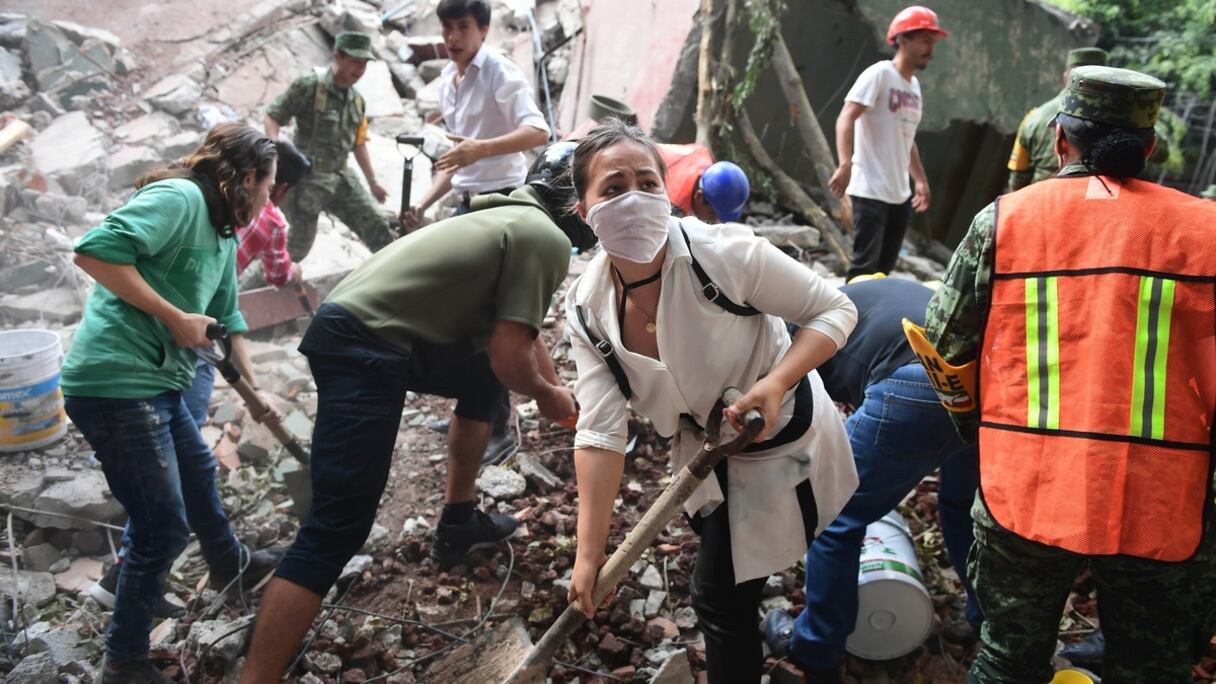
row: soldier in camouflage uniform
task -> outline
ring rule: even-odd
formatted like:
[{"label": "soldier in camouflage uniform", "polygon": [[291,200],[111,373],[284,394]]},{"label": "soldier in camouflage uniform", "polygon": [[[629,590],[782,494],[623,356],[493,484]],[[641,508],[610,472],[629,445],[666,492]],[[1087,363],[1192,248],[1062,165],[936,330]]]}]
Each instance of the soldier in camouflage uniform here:
[{"label": "soldier in camouflage uniform", "polygon": [[[968,574],[985,615],[980,650],[967,682],[1047,682],[1053,678],[1051,663],[1061,615],[1078,572],[1088,563],[1097,584],[1102,626],[1111,644],[1105,657],[1103,679],[1110,683],[1189,682],[1197,635],[1212,625],[1211,591],[1200,589],[1213,584],[1213,506],[1203,511],[1203,531],[1193,557],[1175,563],[1128,555],[1086,555],[1022,537],[996,521],[984,492],[989,483],[984,475],[973,510],[976,540],[968,560]],[[946,364],[964,367],[980,358],[984,332],[1013,324],[989,321],[995,283],[998,201],[980,211],[950,262],[943,284],[928,305],[925,334]],[[1095,122],[1150,138],[1165,85],[1153,78],[1126,70],[1090,66],[1074,70],[1060,110],[1071,118],[1063,126]],[[1097,175],[1089,151],[1074,147],[1063,131],[1057,133],[1053,147],[1068,161],[1059,172],[1059,178]],[[972,411],[951,414],[964,440],[976,441],[983,417],[976,402]],[[1125,182],[1106,172],[1089,185],[1096,191]],[[1197,358],[1210,353],[1210,337],[1192,352]],[[1092,211],[1119,211],[1100,202],[1092,203]],[[1012,210],[1001,207],[1001,222],[1007,221]],[[1122,350],[1105,349],[1099,352],[1112,358]],[[1201,225],[1216,224],[1216,212]],[[1071,286],[1060,276],[1060,292]],[[979,363],[997,363],[986,355]],[[1028,461],[1024,468],[1042,468]]]},{"label": "soldier in camouflage uniform", "polygon": [[[352,87],[363,75],[367,61],[372,59],[370,37],[360,33],[342,32],[335,40],[333,64],[328,68],[317,68],[298,78],[268,107],[265,125],[268,137],[277,138],[280,129],[294,118],[296,122],[295,145],[312,160],[312,172],[294,191],[282,209],[290,225],[288,249],[291,258],[298,263],[308,254],[315,240],[318,215],[327,210],[358,235],[371,251],[375,252],[394,240],[389,218],[375,204],[388,198],[386,190],[377,183],[366,145],[368,125],[363,97]],[[371,196],[347,164],[347,158],[353,152],[371,190]]]},{"label": "soldier in camouflage uniform", "polygon": [[[1059,170],[1059,163],[1055,150],[1055,119],[1061,108],[1064,96],[1063,90],[1050,100],[1032,109],[1026,114],[1018,128],[1008,166],[1010,173],[1008,191],[1013,191],[1055,175]],[[1105,66],[1108,61],[1107,51],[1097,48],[1080,48],[1069,51],[1064,74],[1064,83],[1067,84],[1070,71],[1076,66],[1093,65]]]}]

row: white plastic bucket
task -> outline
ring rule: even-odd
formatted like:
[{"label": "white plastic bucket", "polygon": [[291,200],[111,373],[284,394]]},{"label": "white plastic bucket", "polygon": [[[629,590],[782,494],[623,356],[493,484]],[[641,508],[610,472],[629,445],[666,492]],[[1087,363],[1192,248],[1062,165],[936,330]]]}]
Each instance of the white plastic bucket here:
[{"label": "white plastic bucket", "polygon": [[867,527],[861,550],[858,585],[859,605],[857,624],[846,645],[847,651],[856,656],[871,660],[887,660],[906,655],[921,645],[928,636],[933,622],[933,605],[922,579],[911,534],[903,518],[894,511]]},{"label": "white plastic bucket", "polygon": [[0,452],[22,451],[43,447],[58,441],[66,434],[67,426],[63,397],[60,387],[60,372],[63,353],[60,338],[55,332],[44,330],[12,330],[0,332]]}]

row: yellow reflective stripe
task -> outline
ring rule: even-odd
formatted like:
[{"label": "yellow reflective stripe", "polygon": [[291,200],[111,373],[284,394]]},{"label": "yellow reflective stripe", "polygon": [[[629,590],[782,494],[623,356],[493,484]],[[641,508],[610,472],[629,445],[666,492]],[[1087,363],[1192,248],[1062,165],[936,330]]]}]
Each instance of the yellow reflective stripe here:
[{"label": "yellow reflective stripe", "polygon": [[1156,352],[1153,362],[1153,403],[1151,439],[1164,439],[1166,395],[1167,364],[1170,336],[1170,327],[1175,287],[1175,280],[1162,280],[1159,298],[1157,300],[1158,311],[1156,335],[1157,339]]},{"label": "yellow reflective stripe", "polygon": [[1039,303],[1039,280],[1032,278],[1025,281],[1027,392],[1028,401],[1027,410],[1027,427],[1038,428],[1042,427],[1040,420],[1040,384],[1038,315]]},{"label": "yellow reflective stripe", "polygon": [[1060,366],[1058,312],[1058,277],[1046,278],[1046,331],[1047,397],[1047,429],[1059,429],[1060,392]]},{"label": "yellow reflective stripe", "polygon": [[1170,339],[1170,328],[1176,281],[1148,276],[1140,278],[1132,385],[1132,396],[1129,435],[1153,439],[1164,439],[1168,351]]}]

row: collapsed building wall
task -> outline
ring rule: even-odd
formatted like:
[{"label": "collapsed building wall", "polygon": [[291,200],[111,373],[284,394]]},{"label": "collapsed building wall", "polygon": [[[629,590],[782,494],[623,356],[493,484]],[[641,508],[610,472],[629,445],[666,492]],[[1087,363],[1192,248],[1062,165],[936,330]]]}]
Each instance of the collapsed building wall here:
[{"label": "collapsed building wall", "polygon": [[[1026,0],[939,0],[931,4],[951,36],[938,44],[933,61],[919,76],[926,106],[917,139],[934,194],[932,209],[913,224],[920,234],[952,244],[958,242],[974,214],[1001,191],[1006,178],[1005,165],[1015,129],[1025,112],[1060,90],[1066,51],[1093,43],[1097,35],[1092,25]],[[884,36],[891,17],[906,4],[905,0],[809,0],[791,5],[782,18],[781,29],[823,131],[834,149],[834,123],[849,88],[865,67],[894,55]],[[775,76],[768,69],[745,107],[768,150],[793,177],[810,180],[814,176]],[[683,52],[667,96],[655,116],[652,132],[659,139],[686,143],[694,138],[693,114],[696,96],[699,29],[695,24],[684,42]],[[734,61],[736,73],[744,72],[751,33],[742,29]]]}]

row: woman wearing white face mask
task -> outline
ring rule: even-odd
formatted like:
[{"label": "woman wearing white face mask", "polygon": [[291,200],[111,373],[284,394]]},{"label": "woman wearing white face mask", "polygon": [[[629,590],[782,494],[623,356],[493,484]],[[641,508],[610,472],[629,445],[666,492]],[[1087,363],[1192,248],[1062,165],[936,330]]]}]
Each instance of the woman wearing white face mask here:
[{"label": "woman wearing white face mask", "polygon": [[[697,490],[685,508],[702,540],[690,589],[705,640],[709,683],[746,684],[759,681],[763,662],[757,612],[766,578],[801,559],[811,539],[834,519],[856,487],[857,479],[843,425],[814,368],[836,353],[856,324],[856,309],[846,296],[740,224],[707,225],[692,217],[673,219],[664,186],[665,167],[653,143],[639,129],[611,120],[591,132],[574,151],[573,181],[580,200],[576,208],[596,233],[604,248],[570,289],[567,302],[573,352],[579,375],[575,393],[581,409],[574,448],[579,494],[578,545],[569,598],[590,616],[595,577],[606,556],[607,536],[623,470],[629,407],[650,419],[660,434],[672,437],[672,471],[689,461],[700,445],[692,430],[702,424],[725,387],[738,386],[745,396],[726,412],[733,425],[751,407],[761,410],[769,430],[739,458],[731,457]],[[783,319],[800,327],[792,341]]]}]

